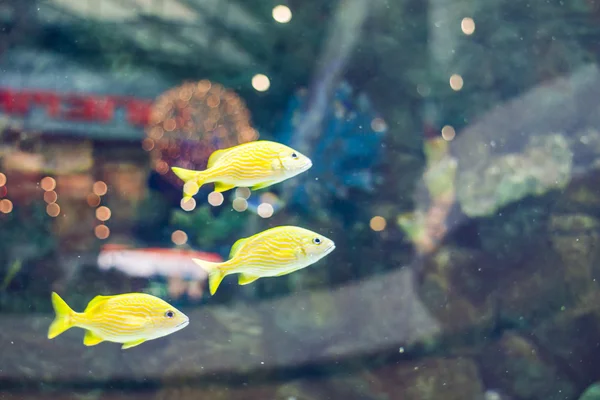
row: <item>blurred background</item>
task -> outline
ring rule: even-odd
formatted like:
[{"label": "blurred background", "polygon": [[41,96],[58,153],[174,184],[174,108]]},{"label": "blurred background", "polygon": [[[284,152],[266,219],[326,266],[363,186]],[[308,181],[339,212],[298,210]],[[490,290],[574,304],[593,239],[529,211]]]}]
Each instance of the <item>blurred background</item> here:
[{"label": "blurred background", "polygon": [[[0,399],[115,399],[316,400],[320,399],[491,400],[600,400],[600,179],[600,3],[594,0],[335,0],[0,0]],[[46,332],[53,317],[50,292],[56,291],[78,312],[95,296],[144,291],[166,300],[189,315],[191,324],[182,331],[126,351],[111,342],[85,348],[79,328],[48,341]],[[299,225],[334,239],[337,249],[318,263],[294,273],[239,286],[235,277],[226,278],[214,297],[208,293],[206,275],[190,259],[225,260],[234,241],[278,225]],[[192,200],[182,201],[182,183],[170,170],[171,166],[203,170],[212,151],[260,139],[282,142],[311,157],[314,167],[300,176],[256,192],[241,188],[219,194],[208,183]]]}]

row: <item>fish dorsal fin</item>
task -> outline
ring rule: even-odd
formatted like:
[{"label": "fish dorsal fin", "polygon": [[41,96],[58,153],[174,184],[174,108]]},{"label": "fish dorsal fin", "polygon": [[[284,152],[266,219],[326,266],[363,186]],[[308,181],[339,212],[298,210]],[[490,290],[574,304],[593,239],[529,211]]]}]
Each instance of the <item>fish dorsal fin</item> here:
[{"label": "fish dorsal fin", "polygon": [[84,341],[83,342],[85,346],[94,346],[104,341],[104,339],[98,336],[91,331],[87,330],[84,337]]},{"label": "fish dorsal fin", "polygon": [[90,311],[93,307],[95,307],[101,303],[102,303],[114,296],[107,296],[99,295],[95,297],[88,303],[88,304],[84,312]]},{"label": "fish dorsal fin", "polygon": [[228,149],[220,149],[222,150],[217,150],[212,153],[208,160],[207,165],[207,169],[212,167],[223,155],[227,153]]},{"label": "fish dorsal fin", "polygon": [[250,238],[243,238],[238,240],[233,244],[233,245],[230,251],[229,257],[230,259],[236,256],[237,254],[243,246],[248,240]]}]

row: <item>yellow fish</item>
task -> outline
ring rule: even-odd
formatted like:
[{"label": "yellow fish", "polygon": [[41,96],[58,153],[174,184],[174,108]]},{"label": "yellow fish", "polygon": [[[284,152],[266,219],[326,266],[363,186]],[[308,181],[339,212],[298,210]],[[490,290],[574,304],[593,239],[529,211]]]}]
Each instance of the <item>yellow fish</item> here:
[{"label": "yellow fish", "polygon": [[264,140],[250,142],[213,152],[208,161],[206,170],[196,171],[175,167],[171,168],[174,173],[185,182],[183,193],[184,198],[188,199],[197,193],[200,187],[205,184],[215,182],[215,192],[223,192],[236,187],[249,187],[253,190],[262,189],[295,176],[311,168],[313,164],[308,157],[289,147],[279,143]]},{"label": "yellow fish", "polygon": [[336,248],[334,242],[328,238],[306,229],[293,226],[282,226],[272,228],[247,238],[241,239],[234,243],[230,251],[229,260],[219,263],[196,259],[192,260],[209,273],[209,290],[213,296],[224,277],[231,274],[240,273],[238,284],[243,285],[251,283],[262,277],[282,276],[306,267],[316,262],[330,253]]},{"label": "yellow fish", "polygon": [[105,341],[123,343],[122,349],[127,349],[138,345],[148,340],[156,339],[170,334],[182,329],[189,324],[189,318],[183,313],[161,299],[148,294],[134,293],[110,296],[97,296],[88,303],[87,307],[83,313],[74,312],[58,294],[53,291],[52,302],[56,316],[49,329],[47,338],[51,339],[73,327],[84,328],[86,332],[83,343],[87,346],[93,346]]}]

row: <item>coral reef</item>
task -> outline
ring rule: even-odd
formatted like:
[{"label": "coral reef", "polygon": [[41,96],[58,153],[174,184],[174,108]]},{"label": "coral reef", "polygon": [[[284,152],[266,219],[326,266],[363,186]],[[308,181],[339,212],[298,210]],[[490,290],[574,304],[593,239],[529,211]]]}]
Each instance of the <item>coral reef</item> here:
[{"label": "coral reef", "polygon": [[[324,117],[318,128],[321,132],[316,142],[310,144],[307,155],[314,161],[310,173],[316,180],[306,180],[302,182],[287,182],[285,197],[290,205],[305,209],[319,203],[319,208],[324,207],[324,203],[330,198],[344,199],[349,200],[350,194],[357,191],[372,193],[378,184],[376,168],[383,163],[382,141],[387,130],[386,122],[377,114],[367,96],[363,93],[356,94],[347,82],[341,82],[336,88],[331,102],[327,104],[323,112]],[[297,128],[306,116],[307,103],[309,99],[307,90],[299,90],[289,102],[283,125],[275,136],[281,142],[291,144],[292,139],[297,133]]]}]

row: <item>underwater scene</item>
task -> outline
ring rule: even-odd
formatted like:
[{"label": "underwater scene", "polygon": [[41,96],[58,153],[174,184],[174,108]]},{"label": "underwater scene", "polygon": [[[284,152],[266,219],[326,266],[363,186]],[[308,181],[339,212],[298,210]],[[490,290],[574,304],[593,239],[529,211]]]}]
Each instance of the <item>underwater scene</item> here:
[{"label": "underwater scene", "polygon": [[600,2],[591,0],[0,0],[0,400],[600,400]]}]

